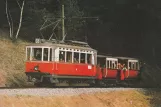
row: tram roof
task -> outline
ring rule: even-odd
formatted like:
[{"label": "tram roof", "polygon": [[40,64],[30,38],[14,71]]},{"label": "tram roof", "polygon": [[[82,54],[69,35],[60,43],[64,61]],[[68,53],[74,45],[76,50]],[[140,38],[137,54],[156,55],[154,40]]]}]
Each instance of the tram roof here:
[{"label": "tram roof", "polygon": [[113,57],[109,55],[110,56],[106,55],[97,55],[97,57],[108,58],[106,57],[111,58],[115,58]]},{"label": "tram roof", "polygon": [[31,46],[35,47],[33,46],[38,47],[44,47],[42,46],[47,47],[55,47],[66,48],[79,49],[86,49],[87,50],[98,51],[94,49],[88,46],[89,47],[78,46],[66,44],[52,43],[34,43],[26,46]]},{"label": "tram roof", "polygon": [[117,57],[109,55],[97,55],[97,57],[108,58],[118,59],[125,60],[140,60],[138,58],[126,57]]},{"label": "tram roof", "polygon": [[138,58],[126,57],[114,57],[122,60],[140,60]]}]

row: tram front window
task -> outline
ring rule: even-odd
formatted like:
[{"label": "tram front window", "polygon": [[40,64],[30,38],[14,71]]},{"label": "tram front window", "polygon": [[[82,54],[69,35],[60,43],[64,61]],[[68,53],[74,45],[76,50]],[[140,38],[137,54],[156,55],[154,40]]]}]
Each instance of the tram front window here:
[{"label": "tram front window", "polygon": [[[48,61],[49,59],[48,57],[53,57],[51,55],[50,56],[51,52],[49,53],[49,48],[35,48],[31,47],[33,48],[27,48],[27,49],[26,53],[27,51],[26,56],[28,58],[25,58],[29,61]],[[51,58],[50,59],[51,60]]]},{"label": "tram front window", "polygon": [[32,60],[41,61],[42,59],[42,48],[33,48],[32,53],[33,51],[33,55]]}]

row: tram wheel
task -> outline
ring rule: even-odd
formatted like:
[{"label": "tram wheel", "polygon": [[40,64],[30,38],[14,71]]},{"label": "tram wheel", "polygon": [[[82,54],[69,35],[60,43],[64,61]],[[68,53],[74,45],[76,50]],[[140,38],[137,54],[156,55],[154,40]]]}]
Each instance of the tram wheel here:
[{"label": "tram wheel", "polygon": [[35,85],[33,86],[38,87],[43,87],[43,86],[42,82],[37,82],[33,84]]}]

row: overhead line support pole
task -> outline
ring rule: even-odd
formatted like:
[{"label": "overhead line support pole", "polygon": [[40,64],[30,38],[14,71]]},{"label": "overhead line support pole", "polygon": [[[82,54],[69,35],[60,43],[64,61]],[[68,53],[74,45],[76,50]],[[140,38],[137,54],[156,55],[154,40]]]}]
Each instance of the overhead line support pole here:
[{"label": "overhead line support pole", "polygon": [[64,20],[65,19],[64,12],[64,5],[62,5],[62,38],[64,38],[65,34],[65,33]]}]

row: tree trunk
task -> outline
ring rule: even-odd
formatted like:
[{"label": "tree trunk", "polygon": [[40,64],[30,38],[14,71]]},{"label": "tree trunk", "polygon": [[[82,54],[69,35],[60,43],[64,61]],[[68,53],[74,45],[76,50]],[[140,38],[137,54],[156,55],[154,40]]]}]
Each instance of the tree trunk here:
[{"label": "tree trunk", "polygon": [[[9,26],[10,32],[9,32],[11,40],[13,37],[13,31],[10,20],[9,16],[8,12],[9,14],[8,5],[8,1],[6,0],[6,11],[7,19]],[[12,20],[11,19],[11,21],[12,21]]]},{"label": "tree trunk", "polygon": [[24,0],[22,4],[20,16],[19,28],[18,26],[17,32],[15,38],[16,40],[18,37],[19,33],[22,23],[22,16],[24,7],[25,1],[26,0]]}]

